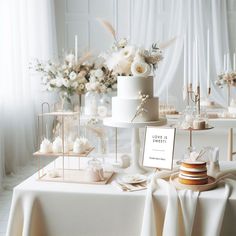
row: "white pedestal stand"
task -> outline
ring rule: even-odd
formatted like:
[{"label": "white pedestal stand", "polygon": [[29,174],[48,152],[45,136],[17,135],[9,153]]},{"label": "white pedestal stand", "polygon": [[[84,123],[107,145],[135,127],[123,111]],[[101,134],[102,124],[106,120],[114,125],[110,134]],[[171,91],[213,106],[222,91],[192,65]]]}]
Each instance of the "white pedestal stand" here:
[{"label": "white pedestal stand", "polygon": [[113,118],[107,118],[103,120],[104,125],[107,126],[119,128],[132,128],[131,145],[131,150],[132,162],[130,167],[129,168],[128,167],[126,172],[131,173],[145,173],[146,171],[141,167],[139,163],[140,155],[140,143],[139,128],[145,127],[148,126],[162,126],[166,124],[167,120],[163,118],[157,121],[143,122],[125,122],[115,121],[111,119]]}]

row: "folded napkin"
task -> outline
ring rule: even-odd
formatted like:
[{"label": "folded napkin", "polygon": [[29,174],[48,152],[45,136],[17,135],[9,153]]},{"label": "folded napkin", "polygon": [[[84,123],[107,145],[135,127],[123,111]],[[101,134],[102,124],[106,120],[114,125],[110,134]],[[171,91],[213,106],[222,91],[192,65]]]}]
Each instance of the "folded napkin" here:
[{"label": "folded napkin", "polygon": [[143,190],[147,188],[147,183],[145,182],[134,184],[130,184],[115,180],[115,181],[112,182],[112,185],[116,187],[120,190],[126,192],[130,192]]}]

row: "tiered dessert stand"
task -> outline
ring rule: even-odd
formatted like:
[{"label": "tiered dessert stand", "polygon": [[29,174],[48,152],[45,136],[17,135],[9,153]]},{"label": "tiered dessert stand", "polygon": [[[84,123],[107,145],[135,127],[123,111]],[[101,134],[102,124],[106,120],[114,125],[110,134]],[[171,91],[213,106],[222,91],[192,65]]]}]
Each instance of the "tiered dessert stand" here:
[{"label": "tiered dessert stand", "polygon": [[117,128],[130,128],[132,129],[131,140],[131,154],[132,160],[131,165],[130,167],[126,169],[127,173],[144,173],[146,172],[144,168],[142,168],[139,162],[140,158],[140,141],[139,128],[142,128],[148,126],[162,126],[166,124],[167,122],[165,118],[160,118],[160,119],[156,121],[142,122],[124,122],[116,121],[111,118],[105,118],[103,122],[105,126],[107,126]]},{"label": "tiered dessert stand", "polygon": [[[47,153],[43,153],[38,150],[32,154],[38,158],[38,180],[52,181],[73,182],[77,182],[76,178],[71,179],[69,175],[67,174],[71,171],[65,168],[65,157],[78,157],[78,168],[79,172],[77,173],[81,172],[80,169],[80,157],[87,157],[94,148],[92,146],[90,149],[83,153],[75,153],[71,151],[67,152],[66,153],[64,149],[65,137],[65,132],[64,128],[65,118],[67,117],[80,116],[79,112],[66,111],[50,112],[49,105],[48,103],[44,103],[43,105],[42,103],[42,113],[38,115],[38,137],[39,147],[42,140],[42,138],[47,136],[47,134],[45,135],[44,127],[45,125],[47,117],[60,117],[61,123],[61,130],[62,148],[62,152],[54,153],[53,152]],[[48,180],[45,171],[44,173],[44,168],[41,168],[41,164],[40,159],[42,157],[62,157],[62,167],[59,171],[60,173],[60,177],[58,178],[53,178],[53,180]],[[48,105],[48,112],[43,112],[43,107],[45,104]],[[54,161],[54,169],[56,169],[55,159]]]}]

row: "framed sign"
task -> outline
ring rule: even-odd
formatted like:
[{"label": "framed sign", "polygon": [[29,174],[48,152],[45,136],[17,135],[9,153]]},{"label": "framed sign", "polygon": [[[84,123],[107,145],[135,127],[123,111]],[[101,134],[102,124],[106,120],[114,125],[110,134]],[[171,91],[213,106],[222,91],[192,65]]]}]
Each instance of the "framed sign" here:
[{"label": "framed sign", "polygon": [[175,137],[176,129],[174,128],[165,128],[153,127],[148,126],[146,129],[144,146],[143,159],[143,166],[146,167],[152,167],[162,169],[167,169],[172,170],[173,160],[174,147],[175,141]]}]

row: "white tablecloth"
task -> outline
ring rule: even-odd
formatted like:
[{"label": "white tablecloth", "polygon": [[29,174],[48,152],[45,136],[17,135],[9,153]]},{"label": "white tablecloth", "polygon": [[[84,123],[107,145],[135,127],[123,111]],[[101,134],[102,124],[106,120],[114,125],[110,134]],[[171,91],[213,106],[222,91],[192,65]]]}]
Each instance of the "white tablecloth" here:
[{"label": "white tablecloth", "polygon": [[[66,183],[44,182],[36,180],[36,174],[14,188],[11,209],[7,232],[7,236],[16,236],[20,235],[29,236],[79,236],[107,236],[135,236],[141,235],[141,231],[146,232],[144,226],[148,228],[154,220],[156,235],[168,234],[166,232],[174,232],[174,235],[169,234],[169,236],[179,235],[183,236],[192,231],[192,235],[202,236],[200,235],[215,236],[208,232],[215,232],[215,235],[236,235],[236,181],[229,180],[229,189],[227,198],[225,198],[226,190],[225,183],[220,183],[217,189],[197,194],[193,202],[196,206],[195,214],[191,216],[186,220],[186,212],[183,214],[182,210],[188,211],[188,207],[181,209],[181,203],[191,200],[191,198],[176,198],[175,190],[162,180],[158,180],[158,184],[152,196],[152,201],[150,201],[152,213],[149,218],[144,215],[146,192],[145,190],[137,192],[122,192],[114,186],[110,184],[104,185],[94,185]],[[226,163],[229,168],[236,167],[236,162]],[[185,206],[189,205],[189,209],[195,208],[189,201]],[[186,221],[190,224],[191,230],[185,225]],[[222,219],[222,224],[218,225],[219,219]],[[151,236],[154,234],[149,233],[143,236]],[[226,204],[221,204],[223,200]]]}]

